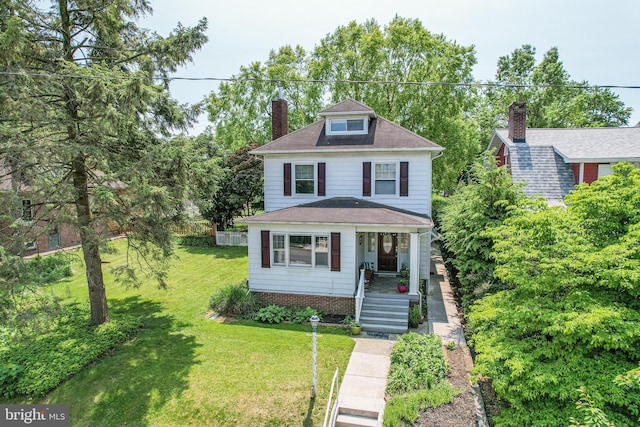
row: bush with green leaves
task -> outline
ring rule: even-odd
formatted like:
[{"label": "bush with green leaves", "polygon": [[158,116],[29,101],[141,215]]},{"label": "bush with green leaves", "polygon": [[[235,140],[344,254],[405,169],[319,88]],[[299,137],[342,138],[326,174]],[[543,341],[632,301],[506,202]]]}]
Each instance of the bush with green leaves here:
[{"label": "bush with green leaves", "polygon": [[452,401],[453,397],[460,393],[445,380],[449,370],[449,366],[444,354],[440,337],[432,334],[421,335],[415,333],[403,334],[394,346],[391,353],[391,364],[388,377],[387,388],[387,393],[392,395],[385,409],[383,425],[388,427],[405,426],[408,421],[412,426],[419,416],[419,410],[431,407],[436,407]]},{"label": "bush with green leaves", "polygon": [[509,405],[495,421],[498,426],[552,425],[580,416],[574,403],[580,399],[579,389],[583,388],[595,407],[600,408],[616,426],[637,426],[640,409],[640,388],[615,387],[615,376],[636,369],[640,360],[640,235],[640,171],[629,164],[619,164],[614,167],[614,174],[580,187],[567,196],[568,207],[543,207],[515,210],[503,224],[491,232],[494,243],[495,275],[511,288],[485,297],[472,306],[468,325],[476,355],[474,371],[489,377],[498,396],[507,401]]},{"label": "bush with green leaves", "polygon": [[116,318],[107,323],[97,326],[89,326],[90,316],[88,310],[72,305],[64,308],[60,313],[52,330],[36,337],[31,342],[17,344],[6,347],[0,351],[0,372],[4,381],[0,381],[0,395],[11,397],[15,395],[38,396],[45,394],[92,362],[135,334],[141,325],[138,319],[126,317]]},{"label": "bush with green leaves", "polygon": [[466,182],[459,186],[438,214],[445,247],[453,256],[452,262],[456,270],[461,289],[457,289],[461,295],[462,305],[466,309],[476,300],[483,296],[504,288],[504,284],[494,278],[493,274],[495,263],[491,256],[494,238],[484,233],[488,229],[500,225],[514,207],[527,200],[520,183],[514,183],[506,167],[498,167],[496,158],[490,152],[485,152],[471,167],[467,174]]},{"label": "bush with green leaves", "polygon": [[254,319],[266,323],[280,323],[284,321],[300,324],[307,323],[313,315],[317,315],[321,321],[323,314],[310,307],[301,308],[301,307],[286,308],[275,304],[273,304],[262,308],[254,315]]},{"label": "bush with green leaves", "polygon": [[209,308],[221,314],[238,317],[248,316],[255,312],[260,307],[260,303],[259,299],[256,295],[249,291],[247,279],[240,282],[226,285],[219,289],[210,297],[209,304]]},{"label": "bush with green leaves", "polygon": [[441,338],[433,334],[425,334],[409,333],[401,336],[393,348],[391,354],[391,365],[388,377],[387,392],[391,394],[398,394],[421,389],[429,389],[445,379],[449,371],[449,366],[443,353]]},{"label": "bush with green leaves", "polygon": [[409,327],[413,328],[417,328],[422,321],[422,314],[419,305],[415,305],[410,308],[409,313],[408,324],[409,322]]}]

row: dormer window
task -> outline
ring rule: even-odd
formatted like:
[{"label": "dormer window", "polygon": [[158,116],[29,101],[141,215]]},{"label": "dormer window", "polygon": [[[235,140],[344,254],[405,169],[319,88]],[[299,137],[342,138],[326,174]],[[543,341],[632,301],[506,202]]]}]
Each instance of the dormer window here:
[{"label": "dormer window", "polygon": [[328,119],[327,134],[330,135],[367,134],[367,117],[362,118],[351,118],[347,119],[343,118],[338,118]]}]

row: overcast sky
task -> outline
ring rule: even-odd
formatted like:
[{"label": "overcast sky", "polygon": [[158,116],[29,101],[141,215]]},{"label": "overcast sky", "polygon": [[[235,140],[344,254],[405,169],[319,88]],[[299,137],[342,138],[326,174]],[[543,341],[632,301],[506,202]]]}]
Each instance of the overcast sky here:
[{"label": "overcast sky", "polygon": [[[202,16],[209,20],[209,42],[194,56],[194,63],[178,71],[177,76],[227,78],[238,73],[240,66],[267,59],[270,50],[286,45],[301,45],[309,52],[326,35],[354,20],[361,23],[373,17],[382,27],[396,15],[419,19],[425,28],[434,33],[441,33],[448,39],[465,46],[475,45],[477,63],[474,69],[474,79],[484,81],[494,78],[498,58],[525,44],[536,47],[538,62],[550,47],[558,47],[561,62],[574,81],[587,81],[594,85],[640,85],[640,0],[535,0],[392,0],[388,1],[336,0],[315,1],[291,0],[152,0],[153,15],[144,19],[140,24],[165,36],[179,22],[186,26],[194,26]],[[182,102],[195,103],[217,88],[217,83],[209,81],[176,81],[171,86],[173,96]],[[623,102],[634,110],[629,124],[634,125],[640,121],[640,89],[621,89],[615,91]],[[208,124],[203,119],[192,132],[197,134]]]}]

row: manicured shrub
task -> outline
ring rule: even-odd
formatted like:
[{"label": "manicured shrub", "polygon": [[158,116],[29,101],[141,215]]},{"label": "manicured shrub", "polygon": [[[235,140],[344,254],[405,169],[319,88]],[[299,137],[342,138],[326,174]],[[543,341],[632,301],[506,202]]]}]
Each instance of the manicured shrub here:
[{"label": "manicured shrub", "polygon": [[238,317],[247,316],[253,313],[258,309],[260,304],[257,296],[248,290],[248,280],[244,280],[234,284],[229,284],[221,288],[210,297],[209,308],[221,314]]},{"label": "manicured shrub", "polygon": [[212,236],[190,235],[185,235],[183,236],[178,236],[177,239],[178,244],[183,246],[202,247],[213,247],[215,244],[214,238]]}]

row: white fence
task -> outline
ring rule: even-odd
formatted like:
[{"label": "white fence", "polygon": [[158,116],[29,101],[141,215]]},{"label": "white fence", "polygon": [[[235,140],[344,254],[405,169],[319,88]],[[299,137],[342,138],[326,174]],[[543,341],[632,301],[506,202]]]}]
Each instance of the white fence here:
[{"label": "white fence", "polygon": [[224,232],[218,231],[216,234],[216,244],[220,246],[248,246],[248,232]]}]

